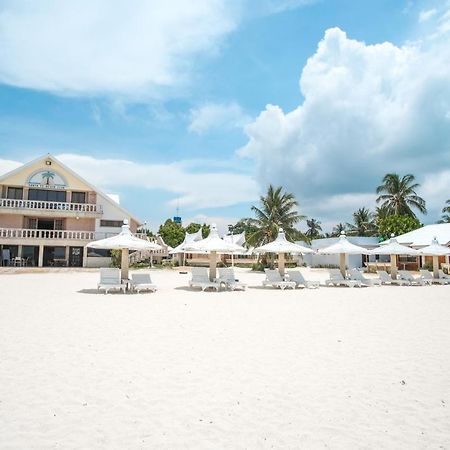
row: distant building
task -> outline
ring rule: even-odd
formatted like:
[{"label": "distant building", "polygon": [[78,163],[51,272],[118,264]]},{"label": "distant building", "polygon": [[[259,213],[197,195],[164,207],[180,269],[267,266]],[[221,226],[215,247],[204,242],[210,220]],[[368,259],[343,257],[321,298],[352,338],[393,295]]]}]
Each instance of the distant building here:
[{"label": "distant building", "polygon": [[[312,267],[339,267],[339,255],[313,254],[308,254],[298,257],[299,264],[303,262]],[[348,269],[364,267],[366,262],[375,261],[375,256],[359,255],[347,255],[346,260],[347,267]],[[369,237],[347,236],[347,239],[353,244],[369,249],[376,248],[379,244],[378,237]],[[327,247],[338,242],[339,237],[329,238],[315,239],[311,241],[311,249],[318,250]]]},{"label": "distant building", "polygon": [[62,163],[53,156],[49,154],[24,165],[0,177],[0,263],[4,265],[50,266],[95,267],[108,265],[110,261],[108,251],[92,250],[86,251],[86,243],[119,233],[124,219],[128,219],[131,231],[135,233],[141,221],[118,204],[117,197],[110,196],[102,192]]}]

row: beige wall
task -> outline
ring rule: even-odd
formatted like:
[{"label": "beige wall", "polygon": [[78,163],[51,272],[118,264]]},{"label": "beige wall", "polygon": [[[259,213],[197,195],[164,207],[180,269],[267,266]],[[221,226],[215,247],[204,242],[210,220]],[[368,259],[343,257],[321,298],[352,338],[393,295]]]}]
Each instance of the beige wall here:
[{"label": "beige wall", "polygon": [[65,229],[67,230],[82,231],[95,231],[95,219],[87,218],[79,218],[78,220],[75,218],[66,218],[65,221]]},{"label": "beige wall", "polygon": [[71,190],[90,191],[91,188],[60,166],[56,160],[49,158],[52,162],[51,166],[47,166],[44,159],[39,161],[8,177],[2,181],[3,184],[9,186],[26,186],[28,178],[35,172],[41,170],[50,170],[58,173],[65,178],[68,185],[67,188]]},{"label": "beige wall", "polygon": [[0,214],[0,228],[23,228],[24,218],[24,216],[22,215],[4,214]]}]

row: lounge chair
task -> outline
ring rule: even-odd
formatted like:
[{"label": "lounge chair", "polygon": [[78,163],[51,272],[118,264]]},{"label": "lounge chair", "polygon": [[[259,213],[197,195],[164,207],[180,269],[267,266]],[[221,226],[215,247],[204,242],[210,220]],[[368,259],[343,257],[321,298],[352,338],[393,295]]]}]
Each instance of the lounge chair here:
[{"label": "lounge chair", "polygon": [[363,275],[364,274],[357,269],[355,268],[350,271],[350,279],[360,281],[363,286],[369,286],[367,287],[377,286],[381,286],[382,282],[380,278],[368,278]]},{"label": "lounge chair", "polygon": [[140,291],[149,290],[153,292],[155,292],[157,289],[156,285],[152,283],[151,277],[150,274],[146,273],[143,273],[139,274],[132,274],[131,277],[131,286],[133,291],[139,293]]},{"label": "lounge chair", "polygon": [[377,271],[381,281],[381,284],[386,285],[386,284],[403,286],[404,285],[411,285],[411,282],[407,280],[399,278],[400,279],[392,279],[390,275],[385,271]]},{"label": "lounge chair", "polygon": [[289,281],[293,281],[296,283],[296,287],[298,287],[301,285],[305,287],[306,288],[319,288],[320,284],[319,281],[306,280],[300,270],[298,270],[288,271]]},{"label": "lounge chair", "polygon": [[208,272],[207,268],[201,267],[192,267],[191,272],[192,279],[188,282],[190,287],[200,287],[204,291],[209,288],[219,291],[220,287],[220,283],[216,281],[210,281],[209,279]]},{"label": "lounge chair", "polygon": [[413,284],[424,286],[425,284],[432,285],[431,280],[426,280],[420,277],[416,277],[412,276],[410,272],[403,270],[399,270],[399,275],[400,279],[406,280]]},{"label": "lounge chair", "polygon": [[98,284],[97,289],[99,290],[103,289],[106,295],[110,290],[122,290],[125,294],[127,285],[126,283],[122,282],[120,269],[116,268],[100,268],[100,281]]},{"label": "lounge chair", "polygon": [[450,283],[450,279],[440,278],[434,278],[432,273],[427,270],[422,269],[421,271],[420,269],[420,278],[423,280],[429,281],[429,285],[430,284],[434,283],[443,285],[445,284],[449,284]]},{"label": "lounge chair", "polygon": [[277,288],[279,288],[283,290],[287,288],[295,289],[296,285],[295,281],[285,281],[281,276],[278,270],[270,269],[265,269],[266,279],[262,283],[263,286],[271,286]]},{"label": "lounge chair", "polygon": [[233,290],[239,290],[237,289],[245,290],[247,286],[246,284],[236,280],[233,267],[228,268],[219,268],[218,270],[219,276],[218,281],[221,285],[223,282],[228,289]]},{"label": "lounge chair", "polygon": [[361,287],[361,281],[357,280],[350,280],[343,277],[339,269],[330,269],[329,275],[330,277],[329,279],[325,281],[325,285],[327,286],[331,285],[336,286],[345,285],[343,286],[353,287],[358,286],[356,287]]},{"label": "lounge chair", "polygon": [[450,281],[450,276],[449,274],[445,274],[443,270],[441,269],[438,270],[439,275],[439,279],[445,279]]}]

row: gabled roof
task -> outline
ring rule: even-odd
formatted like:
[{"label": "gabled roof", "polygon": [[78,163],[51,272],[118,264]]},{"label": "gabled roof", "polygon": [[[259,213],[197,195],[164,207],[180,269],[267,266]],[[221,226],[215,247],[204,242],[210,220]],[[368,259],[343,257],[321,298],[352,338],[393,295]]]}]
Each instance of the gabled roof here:
[{"label": "gabled roof", "polygon": [[448,246],[450,243],[450,223],[444,223],[442,224],[431,224],[412,231],[396,237],[397,241],[402,244],[416,246],[427,246],[431,244],[432,240],[436,237],[439,244]]},{"label": "gabled roof", "polygon": [[43,156],[42,156],[20,166],[19,167],[0,176],[0,183],[7,178],[21,172],[23,170],[39,162],[47,160],[51,160],[55,162],[59,165],[66,171],[93,190],[94,191],[101,196],[108,202],[115,207],[121,210],[125,214],[136,222],[137,222],[138,226],[142,225],[142,221],[132,214],[118,203],[113,200],[110,196],[99,189],[86,180],[67,166],[54,156],[49,153]]}]

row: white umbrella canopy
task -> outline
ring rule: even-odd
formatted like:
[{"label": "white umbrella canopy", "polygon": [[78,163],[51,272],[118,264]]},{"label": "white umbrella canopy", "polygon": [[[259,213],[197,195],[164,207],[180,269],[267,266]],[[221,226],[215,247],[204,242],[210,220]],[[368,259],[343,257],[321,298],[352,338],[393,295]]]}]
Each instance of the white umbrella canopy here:
[{"label": "white umbrella canopy", "polygon": [[277,238],[273,241],[269,243],[254,249],[254,253],[276,253],[279,255],[278,260],[278,268],[281,276],[284,276],[284,256],[286,253],[301,254],[314,253],[314,251],[310,248],[299,245],[294,243],[287,240],[283,229],[280,228]]},{"label": "white umbrella canopy", "polygon": [[340,269],[341,273],[345,278],[346,272],[346,268],[345,259],[346,255],[365,254],[370,254],[370,250],[360,246],[351,243],[347,238],[344,232],[342,232],[339,238],[339,241],[327,247],[322,248],[318,250],[319,254],[340,254]]},{"label": "white umbrella canopy", "polygon": [[202,232],[200,228],[197,232],[193,233],[186,233],[183,241],[181,244],[169,251],[169,254],[176,254],[185,253],[186,251],[186,247],[190,244],[194,242],[198,241],[202,239]]},{"label": "white umbrella canopy", "polygon": [[422,248],[418,250],[421,255],[428,256],[433,256],[433,275],[435,278],[439,278],[439,259],[438,261],[439,256],[443,256],[450,255],[450,248],[439,244],[439,243],[436,237],[433,238],[431,245]]},{"label": "white umbrella canopy", "polygon": [[391,277],[396,280],[397,274],[397,265],[396,263],[398,254],[399,255],[415,256],[420,255],[418,251],[410,247],[405,246],[398,243],[397,239],[393,235],[386,244],[382,244],[376,248],[371,250],[370,253],[374,255],[389,255],[391,262]]},{"label": "white umbrella canopy", "polygon": [[206,238],[199,241],[190,243],[185,246],[185,250],[189,252],[205,252],[210,254],[210,277],[211,281],[215,279],[216,275],[217,253],[231,253],[245,251],[243,247],[234,243],[226,242],[219,236],[216,225],[212,223],[210,233]]},{"label": "white umbrella canopy", "polygon": [[159,250],[163,247],[155,243],[137,237],[132,234],[127,220],[124,220],[122,227],[122,231],[117,235],[111,237],[88,243],[86,247],[98,249],[117,249],[122,250],[121,265],[121,275],[122,279],[127,279],[129,270],[129,250]]}]

